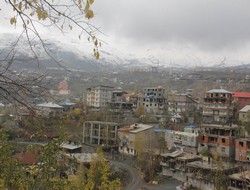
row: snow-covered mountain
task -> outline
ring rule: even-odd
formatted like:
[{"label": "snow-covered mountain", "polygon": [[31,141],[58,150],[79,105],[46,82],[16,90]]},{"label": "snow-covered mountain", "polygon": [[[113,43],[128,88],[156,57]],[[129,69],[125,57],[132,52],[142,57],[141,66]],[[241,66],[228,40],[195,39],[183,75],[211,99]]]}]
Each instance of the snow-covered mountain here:
[{"label": "snow-covered mountain", "polygon": [[[206,57],[191,47],[184,47],[181,49],[174,46],[163,47],[159,48],[155,51],[146,48],[144,52],[123,52],[109,45],[103,45],[99,50],[101,55],[99,60],[95,59],[92,52],[93,46],[90,44],[81,44],[78,42],[62,42],[56,39],[51,38],[44,39],[44,44],[40,42],[37,38],[30,38],[30,43],[28,43],[27,38],[23,37],[19,39],[18,43],[16,44],[18,36],[13,34],[0,34],[0,38],[1,42],[0,47],[1,52],[0,57],[2,60],[13,48],[16,58],[19,58],[18,64],[22,67],[36,67],[36,64],[32,64],[35,60],[26,60],[23,58],[34,57],[34,52],[39,58],[39,68],[48,67],[64,67],[68,69],[72,69],[88,71],[96,71],[114,69],[132,69],[134,68],[148,70],[153,66],[162,67],[176,67],[180,68],[205,67],[212,66],[221,67],[237,65],[243,65],[249,63],[226,58],[222,56],[209,57],[205,59],[201,59]],[[52,60],[56,60],[56,62]]]}]

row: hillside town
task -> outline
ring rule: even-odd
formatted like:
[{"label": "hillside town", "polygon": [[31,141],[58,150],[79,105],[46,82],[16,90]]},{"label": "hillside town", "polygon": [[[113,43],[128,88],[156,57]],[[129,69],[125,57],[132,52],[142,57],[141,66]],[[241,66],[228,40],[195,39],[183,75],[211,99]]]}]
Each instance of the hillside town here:
[{"label": "hillside town", "polygon": [[[222,185],[231,190],[250,188],[249,178],[250,170],[250,91],[231,91],[221,88],[209,89],[203,93],[202,97],[198,97],[193,89],[188,89],[184,92],[171,91],[161,86],[146,86],[135,91],[119,88],[109,85],[97,85],[86,88],[82,100],[70,99],[71,94],[67,77],[62,82],[58,82],[58,90],[50,90],[50,94],[57,98],[42,102],[42,98],[36,101],[41,101],[35,105],[35,116],[31,114],[23,107],[13,113],[13,105],[0,103],[1,116],[0,114],[1,127],[11,129],[11,127],[6,125],[8,120],[12,120],[17,125],[13,129],[19,131],[17,135],[14,131],[10,132],[11,137],[15,142],[38,143],[43,143],[59,136],[58,126],[66,125],[67,139],[61,146],[65,156],[74,158],[87,166],[97,154],[90,150],[100,146],[104,150],[107,160],[118,160],[122,162],[130,161],[135,163],[134,167],[139,171],[146,182],[157,183],[157,176],[176,179],[180,182],[179,189],[215,189]],[[27,138],[28,134],[33,134],[37,129],[30,127],[38,124],[31,122],[33,117],[38,117],[46,119],[43,129],[43,137]],[[17,152],[14,156],[20,158],[24,164],[33,164],[37,162],[34,153]]]}]

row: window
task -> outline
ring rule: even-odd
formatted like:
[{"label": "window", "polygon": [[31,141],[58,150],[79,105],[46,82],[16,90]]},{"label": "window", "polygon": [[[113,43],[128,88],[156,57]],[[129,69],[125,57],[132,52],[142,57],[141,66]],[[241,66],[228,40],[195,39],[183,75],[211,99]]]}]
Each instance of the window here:
[{"label": "window", "polygon": [[225,139],[223,137],[222,139],[222,143],[225,143]]},{"label": "window", "polygon": [[244,142],[239,141],[241,142],[239,142],[240,147],[243,147],[244,146]]},{"label": "window", "polygon": [[221,147],[221,152],[225,152],[225,147]]}]

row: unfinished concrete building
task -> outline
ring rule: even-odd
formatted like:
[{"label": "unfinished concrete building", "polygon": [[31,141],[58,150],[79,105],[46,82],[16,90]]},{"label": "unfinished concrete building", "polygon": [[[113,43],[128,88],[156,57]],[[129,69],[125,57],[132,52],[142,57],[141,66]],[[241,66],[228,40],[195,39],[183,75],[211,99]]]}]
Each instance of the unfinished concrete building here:
[{"label": "unfinished concrete building", "polygon": [[167,99],[168,107],[168,113],[174,116],[176,115],[180,115],[181,116],[187,121],[188,117],[189,117],[193,116],[196,111],[196,102],[192,97],[191,95],[187,94],[172,94],[168,96],[168,101]]},{"label": "unfinished concrete building", "polygon": [[166,176],[170,176],[180,181],[185,182],[186,180],[187,164],[190,162],[201,160],[202,160],[202,157],[194,154],[189,154],[185,153],[182,151],[179,150],[171,153],[161,154],[161,159],[160,164],[162,168],[162,170],[161,174]]},{"label": "unfinished concrete building", "polygon": [[242,190],[242,189],[246,190],[250,190],[250,171],[244,171],[237,173],[233,174],[228,177],[228,190]]},{"label": "unfinished concrete building", "polygon": [[117,136],[118,129],[122,127],[122,125],[117,123],[110,122],[92,121],[85,121],[83,125],[83,143],[95,145],[103,145],[111,147],[117,147],[118,145],[118,134]]},{"label": "unfinished concrete building", "polygon": [[169,130],[165,132],[165,140],[169,149],[174,148],[181,149],[185,152],[189,153],[193,153],[195,154],[197,153],[198,141],[198,133],[183,132],[179,131],[178,131]]},{"label": "unfinished concrete building", "polygon": [[215,187],[216,183],[219,183],[224,185],[227,186],[228,176],[235,173],[239,172],[239,168],[238,166],[234,166],[228,163],[215,161],[216,162],[209,162],[199,161],[195,161],[193,162],[187,163],[187,175],[186,182],[187,186],[199,189],[216,189]]},{"label": "unfinished concrete building", "polygon": [[250,138],[238,138],[240,139],[236,139],[235,144],[235,160],[240,164],[246,168],[250,169]]},{"label": "unfinished concrete building", "polygon": [[227,123],[231,123],[234,119],[234,107],[232,103],[232,93],[226,90],[222,89],[214,89],[207,91],[205,95],[203,105],[202,118],[204,123],[218,123],[216,124],[222,123],[220,124]]},{"label": "unfinished concrete building", "polygon": [[235,140],[238,136],[239,127],[237,125],[233,125],[227,126],[221,125],[203,124],[201,127],[199,136],[198,145],[198,152],[202,152],[206,151],[210,154],[213,154],[222,158],[227,161],[234,161],[235,153]]},{"label": "unfinished concrete building", "polygon": [[147,112],[155,112],[153,113],[159,112],[163,112],[166,106],[166,98],[165,89],[162,87],[148,87],[143,89],[142,91],[143,95],[138,97],[137,104],[137,106],[143,106]]}]

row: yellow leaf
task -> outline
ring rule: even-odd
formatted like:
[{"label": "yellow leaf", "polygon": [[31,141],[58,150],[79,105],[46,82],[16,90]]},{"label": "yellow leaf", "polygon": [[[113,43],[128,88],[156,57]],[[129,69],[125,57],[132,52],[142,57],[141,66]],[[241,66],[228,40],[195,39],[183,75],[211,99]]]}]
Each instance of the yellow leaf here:
[{"label": "yellow leaf", "polygon": [[88,0],[90,4],[93,4],[94,2],[94,0]]},{"label": "yellow leaf", "polygon": [[15,17],[13,17],[10,19],[10,24],[12,25],[17,23],[15,22],[17,22]]},{"label": "yellow leaf", "polygon": [[11,18],[10,19],[10,24],[13,25],[14,23],[14,19],[16,18],[13,17]]},{"label": "yellow leaf", "polygon": [[40,7],[37,7],[36,11],[38,19],[40,20],[42,17],[42,11]]},{"label": "yellow leaf", "polygon": [[23,10],[22,9],[22,2],[19,2],[18,7],[19,11]]},{"label": "yellow leaf", "polygon": [[96,55],[96,59],[98,60],[100,56],[99,52],[97,50]]},{"label": "yellow leaf", "polygon": [[85,14],[85,17],[89,19],[94,17],[94,12],[92,10],[88,10]]},{"label": "yellow leaf", "polygon": [[95,46],[99,45],[98,44],[98,42],[97,38],[94,42]]}]

